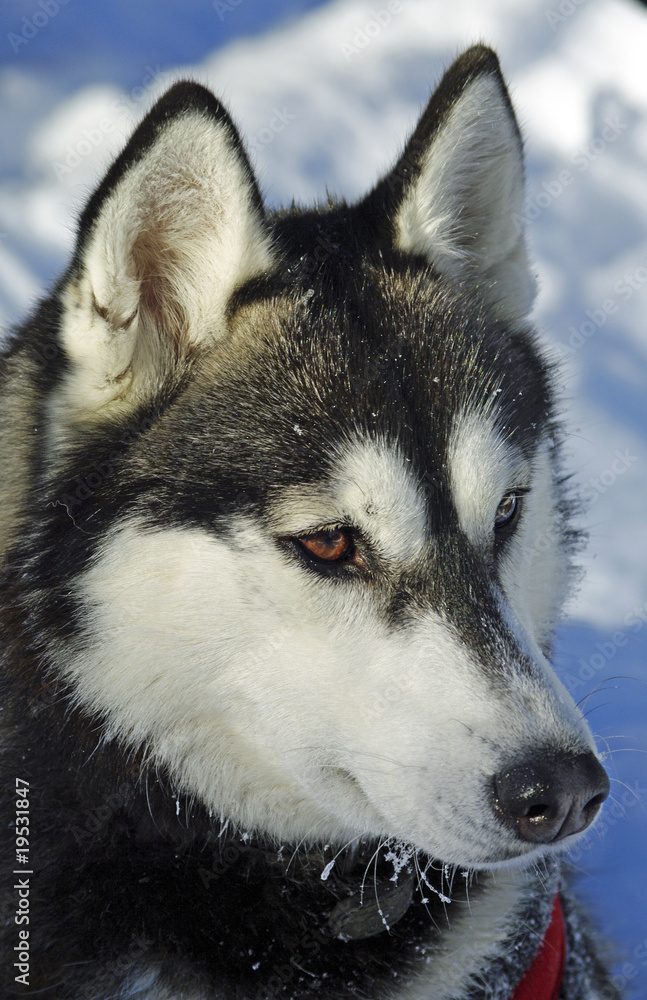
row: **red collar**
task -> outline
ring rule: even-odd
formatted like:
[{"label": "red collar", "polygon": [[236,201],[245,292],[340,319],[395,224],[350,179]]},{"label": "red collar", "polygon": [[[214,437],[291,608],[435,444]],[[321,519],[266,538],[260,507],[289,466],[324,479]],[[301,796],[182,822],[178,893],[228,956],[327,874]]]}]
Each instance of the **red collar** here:
[{"label": "red collar", "polygon": [[564,921],[559,895],[556,894],[551,919],[541,944],[530,966],[512,995],[511,1000],[558,1000],[562,981],[566,948]]}]

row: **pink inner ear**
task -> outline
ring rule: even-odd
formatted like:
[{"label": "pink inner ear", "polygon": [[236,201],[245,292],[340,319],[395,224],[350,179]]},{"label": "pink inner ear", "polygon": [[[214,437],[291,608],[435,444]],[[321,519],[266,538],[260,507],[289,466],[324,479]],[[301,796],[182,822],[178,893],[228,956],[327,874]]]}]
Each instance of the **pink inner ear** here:
[{"label": "pink inner ear", "polygon": [[161,319],[162,309],[162,297],[159,285],[162,280],[160,276],[155,276],[150,274],[140,278],[140,296],[142,308],[155,320]]},{"label": "pink inner ear", "polygon": [[140,317],[145,327],[153,328],[168,345],[177,353],[181,346],[182,337],[186,330],[187,321],[177,296],[173,281],[175,266],[172,253],[165,244],[160,234],[154,234],[149,229],[141,234],[133,250],[133,260],[140,289]]},{"label": "pink inner ear", "polygon": [[[168,325],[169,315],[173,313],[171,291],[169,283],[162,274],[149,273],[140,278],[140,308],[157,328],[167,329]],[[168,328],[168,333],[173,335],[173,330]]]}]

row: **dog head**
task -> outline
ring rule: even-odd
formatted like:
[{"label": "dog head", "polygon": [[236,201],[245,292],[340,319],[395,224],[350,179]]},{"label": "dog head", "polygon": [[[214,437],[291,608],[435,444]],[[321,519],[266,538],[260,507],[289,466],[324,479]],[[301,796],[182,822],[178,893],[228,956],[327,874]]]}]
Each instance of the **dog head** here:
[{"label": "dog head", "polygon": [[281,839],[344,842],[360,836],[399,838],[446,862],[492,867],[557,849],[590,823],[609,787],[587,726],[549,665],[551,639],[569,579],[572,536],[561,481],[551,373],[527,324],[534,289],[520,224],[524,168],[519,132],[495,55],[479,46],[466,52],[444,76],[395,168],[358,204],[267,214],[238,134],[223,107],[197,84],[177,83],[143,121],[84,211],[75,258],[58,291],[60,362],[51,368],[46,394],[48,520],[34,573],[58,580],[55,593],[39,590],[39,606],[71,623],[65,643],[48,641],[50,660],[71,686],[77,703],[127,746],[140,746],[187,791],[245,828]]}]

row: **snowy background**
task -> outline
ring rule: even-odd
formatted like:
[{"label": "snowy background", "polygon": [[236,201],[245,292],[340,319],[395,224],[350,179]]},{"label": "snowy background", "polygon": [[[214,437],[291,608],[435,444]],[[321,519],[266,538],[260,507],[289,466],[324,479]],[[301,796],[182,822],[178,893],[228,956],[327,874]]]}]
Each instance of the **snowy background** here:
[{"label": "snowy background", "polygon": [[590,505],[587,518],[591,539],[585,559],[586,576],[561,635],[557,665],[574,697],[583,701],[612,775],[612,796],[602,820],[574,856],[584,894],[618,948],[617,974],[633,998],[647,997],[647,493],[647,9],[632,0],[430,0],[278,0],[222,0],[178,3],[120,0],[82,4],[81,0],[2,0],[0,16],[0,324],[12,324],[59,273],[71,248],[75,216],[133,124],[169,81],[186,74],[211,86],[229,105],[247,141],[269,203],[323,198],[327,187],[350,198],[362,193],[393,160],[442,70],[466,44],[483,39],[498,51],[527,140],[528,196],[524,211],[542,288],[536,317],[552,350],[563,359],[570,456]]}]

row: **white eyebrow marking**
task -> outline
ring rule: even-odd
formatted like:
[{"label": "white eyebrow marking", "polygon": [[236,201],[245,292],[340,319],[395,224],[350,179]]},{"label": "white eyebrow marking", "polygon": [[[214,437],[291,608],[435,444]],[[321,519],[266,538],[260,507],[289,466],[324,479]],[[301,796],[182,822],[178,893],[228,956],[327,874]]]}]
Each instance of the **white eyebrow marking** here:
[{"label": "white eyebrow marking", "polygon": [[527,485],[530,473],[530,468],[517,449],[503,437],[496,427],[493,418],[487,414],[468,411],[459,414],[453,423],[448,450],[448,463],[452,493],[461,528],[473,543],[479,543],[490,537],[497,508],[505,492],[515,486]]},{"label": "white eyebrow marking", "polygon": [[386,443],[359,439],[340,455],[334,480],[334,489],[337,501],[357,525],[386,557],[404,565],[415,559],[429,543],[427,512],[424,493],[410,464],[397,448]]},{"label": "white eyebrow marking", "polygon": [[298,535],[305,531],[336,524],[345,524],[359,529],[383,557],[403,567],[415,559],[430,545],[425,493],[413,468],[396,446],[367,438],[359,437],[338,447],[332,459],[330,476],[319,488],[305,490],[302,486],[283,491],[273,515],[274,528],[285,535]]}]

